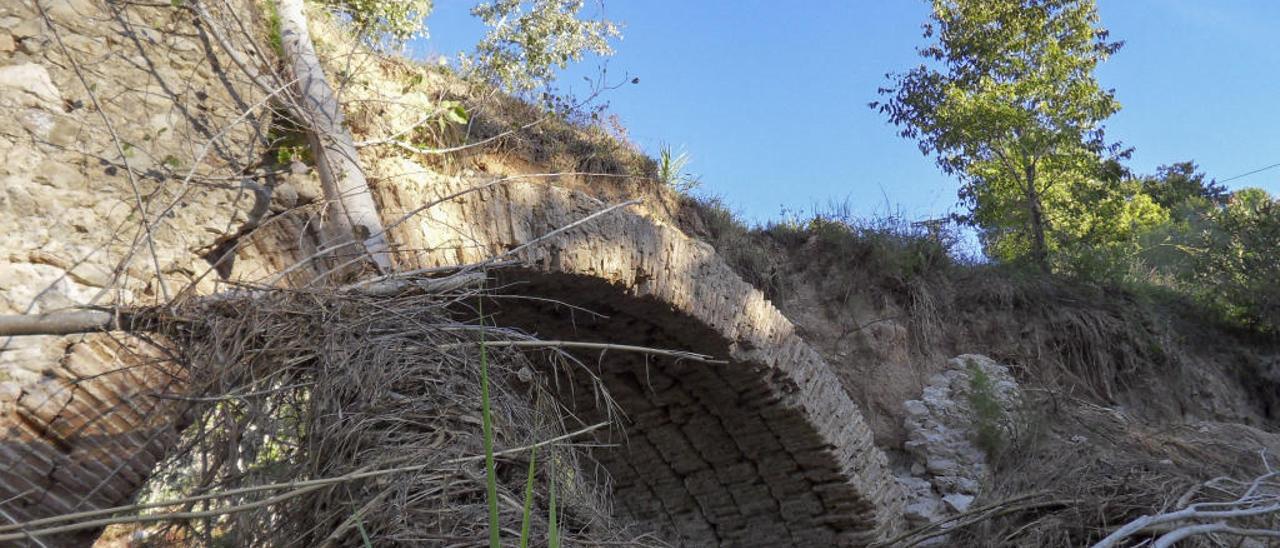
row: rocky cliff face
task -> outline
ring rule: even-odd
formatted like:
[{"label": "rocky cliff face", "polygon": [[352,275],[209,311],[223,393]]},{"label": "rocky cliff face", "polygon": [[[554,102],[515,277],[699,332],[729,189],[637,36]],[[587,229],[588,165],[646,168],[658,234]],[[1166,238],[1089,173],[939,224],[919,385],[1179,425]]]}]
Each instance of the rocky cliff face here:
[{"label": "rocky cliff face", "polygon": [[[161,302],[208,269],[201,252],[245,216],[245,196],[235,175],[261,152],[251,136],[262,129],[262,111],[242,116],[247,107],[261,101],[264,94],[224,68],[230,63],[186,10],[78,0],[43,2],[9,2],[0,7],[0,237],[0,313],[48,313],[73,306]],[[129,500],[175,433],[175,419],[153,394],[172,391],[182,380],[163,366],[140,366],[151,358],[138,342],[94,335],[67,337],[24,337],[0,340],[0,448],[7,519],[21,521],[49,514],[115,505]],[[212,291],[212,277],[196,283],[198,291]]]}]

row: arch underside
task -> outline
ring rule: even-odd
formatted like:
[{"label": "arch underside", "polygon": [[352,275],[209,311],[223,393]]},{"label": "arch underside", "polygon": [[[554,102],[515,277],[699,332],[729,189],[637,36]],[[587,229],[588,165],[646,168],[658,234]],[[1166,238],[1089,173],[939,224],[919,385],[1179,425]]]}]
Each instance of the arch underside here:
[{"label": "arch underside", "polygon": [[[522,270],[501,275],[519,286],[520,294],[538,299],[498,299],[497,323],[522,329],[545,339],[587,341],[686,350],[731,360],[725,365],[623,352],[581,352],[581,361],[593,369],[625,416],[623,431],[600,435],[601,447],[592,456],[611,473],[615,505],[631,517],[654,528],[666,539],[688,545],[783,545],[814,546],[867,544],[887,529],[876,500],[891,489],[865,482],[844,458],[839,444],[859,443],[857,439],[831,439],[818,429],[801,399],[811,396],[780,370],[732,356],[734,343],[702,322],[654,298],[638,296],[620,286],[587,276]],[[581,384],[560,391],[576,412],[592,420],[602,419],[593,390]],[[831,406],[849,405],[845,412],[857,413],[848,399],[828,402]],[[862,466],[878,466],[874,458],[865,458]],[[583,307],[603,318],[557,302]],[[868,445],[861,451],[879,453]]]}]

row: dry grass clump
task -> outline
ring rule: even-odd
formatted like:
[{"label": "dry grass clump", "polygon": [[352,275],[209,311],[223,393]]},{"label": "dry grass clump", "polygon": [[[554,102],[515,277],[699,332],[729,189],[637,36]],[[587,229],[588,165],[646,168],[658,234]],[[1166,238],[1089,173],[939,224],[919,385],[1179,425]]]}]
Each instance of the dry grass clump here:
[{"label": "dry grass clump", "polygon": [[[425,152],[414,156],[425,165],[447,172],[467,165],[474,160],[483,165],[492,160],[552,172],[623,176],[611,181],[625,181],[629,187],[640,181],[656,187],[657,163],[629,140],[618,116],[608,113],[607,93],[627,84],[627,80],[606,80],[604,75],[584,97],[549,93],[537,98],[510,96],[486,82],[465,78],[444,67],[423,65],[401,57],[370,52],[351,44],[337,47],[338,51],[354,50],[367,60],[351,83],[354,93],[368,96],[346,106],[349,125],[357,139],[388,144],[387,137]],[[402,148],[383,146],[397,155],[408,152]],[[461,116],[446,116],[451,110]],[[334,28],[334,34],[342,35],[343,31]],[[449,154],[434,152],[448,149]]]},{"label": "dry grass clump", "polygon": [[[527,336],[483,324],[478,308],[480,295],[470,289],[449,294],[404,294],[391,297],[329,291],[278,290],[195,302],[156,314],[166,339],[160,343],[174,360],[187,366],[189,392],[167,396],[183,403],[188,424],[181,443],[153,476],[145,500],[182,500],[154,511],[195,513],[195,519],[168,521],[162,531],[151,530],[154,541],[244,546],[287,545],[479,545],[488,541],[486,481],[481,430],[481,385],[479,351],[480,338],[512,340]],[[548,351],[550,368],[531,361],[514,349],[488,348],[489,371],[500,516],[504,535],[510,542],[519,536],[530,447],[551,439],[537,449],[531,542],[545,546],[549,530],[546,486],[554,477],[561,502],[560,537],[573,545],[635,539],[611,514],[608,501],[591,477],[595,472],[565,434],[581,429],[548,394],[556,376],[590,374],[565,355]],[[601,391],[601,405],[609,405],[608,395]]]},{"label": "dry grass clump", "polygon": [[968,259],[956,258],[957,237],[945,224],[912,223],[899,214],[867,219],[857,218],[849,202],[833,203],[808,215],[794,214],[762,225],[750,226],[737,217],[721,198],[683,196],[680,226],[686,232],[712,245],[737,273],[772,298],[784,294],[795,282],[795,274],[808,270],[835,270],[845,277],[856,278],[858,283],[908,299],[916,298],[920,285],[940,281]]},{"label": "dry grass clump", "polygon": [[[1267,462],[1274,463],[1280,444],[1280,437],[1242,425],[1219,423],[1184,424],[1157,428],[1146,427],[1121,412],[1080,401],[1054,401],[1048,398],[1040,402],[1035,427],[996,460],[992,483],[974,509],[949,523],[948,540],[958,546],[1088,546],[1136,518],[1184,507],[1191,502],[1224,502],[1238,498],[1232,490],[1205,484],[1209,478],[1234,478],[1246,482],[1268,471]],[[1253,527],[1280,528],[1280,516],[1274,513],[1257,517]],[[1191,541],[1187,546],[1212,545],[1202,544]]]}]

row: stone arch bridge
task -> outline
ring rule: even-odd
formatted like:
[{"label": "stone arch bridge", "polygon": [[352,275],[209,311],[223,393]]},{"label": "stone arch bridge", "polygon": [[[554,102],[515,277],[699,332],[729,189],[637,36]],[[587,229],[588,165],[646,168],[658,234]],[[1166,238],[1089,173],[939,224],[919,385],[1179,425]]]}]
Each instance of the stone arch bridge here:
[{"label": "stone arch bridge", "polygon": [[[619,506],[634,517],[655,525],[677,543],[692,545],[865,545],[895,530],[902,504],[898,488],[859,411],[825,361],[797,335],[795,327],[756,290],[740,279],[711,248],[633,205],[604,215],[519,253],[520,268],[501,270],[504,280],[519,283],[519,292],[547,299],[510,301],[497,312],[497,321],[549,339],[574,339],[687,350],[723,358],[729,363],[713,364],[610,353],[601,361],[602,378],[628,418],[626,444],[597,454],[611,473]],[[161,407],[139,408],[131,395],[181,381],[167,375],[131,369],[119,375],[96,375],[120,367],[107,345],[89,342],[71,345],[59,365],[0,413],[0,503],[5,519],[19,521],[128,502],[174,435],[173,419]],[[407,249],[430,250],[406,261],[419,268],[470,262],[507,250],[602,209],[607,205],[581,192],[541,182],[511,182],[439,204],[395,229],[394,239]],[[454,180],[417,194],[395,188],[379,189],[384,211],[396,212],[475,183]],[[260,237],[248,254],[277,271],[292,260],[279,243],[297,239],[297,226]],[[575,314],[551,301],[562,301],[603,313],[604,317]],[[94,419],[111,408],[110,420]]]}]

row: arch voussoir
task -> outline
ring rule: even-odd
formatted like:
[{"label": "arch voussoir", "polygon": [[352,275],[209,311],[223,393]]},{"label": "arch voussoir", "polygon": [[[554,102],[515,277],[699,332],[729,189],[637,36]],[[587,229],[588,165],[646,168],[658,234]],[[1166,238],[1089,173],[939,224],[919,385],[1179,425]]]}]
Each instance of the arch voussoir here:
[{"label": "arch voussoir", "polygon": [[[584,355],[584,361],[599,365],[599,375],[629,418],[621,446],[596,455],[613,474],[618,504],[638,519],[654,522],[680,542],[697,545],[867,544],[897,527],[902,504],[897,485],[859,410],[824,360],[796,332],[795,327],[755,289],[743,281],[708,247],[636,209],[601,218],[521,254],[525,268],[505,271],[499,277],[520,284],[519,292],[543,298],[502,304],[497,321],[546,337],[683,349],[728,359],[724,365],[620,354]],[[514,221],[471,218],[472,225],[495,227],[484,236],[495,250],[518,245],[517,234],[503,234],[505,227],[523,226],[521,233],[545,232],[570,223],[601,204],[577,192],[547,186],[514,184],[480,200],[491,203],[483,210],[457,204],[460,216],[495,210],[528,217]],[[608,317],[576,314],[554,301],[589,308]],[[494,207],[491,201],[505,201],[508,207]]]}]

